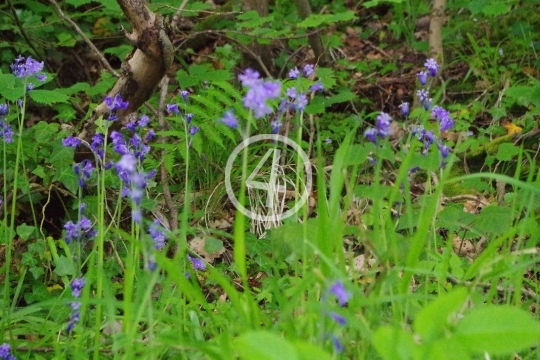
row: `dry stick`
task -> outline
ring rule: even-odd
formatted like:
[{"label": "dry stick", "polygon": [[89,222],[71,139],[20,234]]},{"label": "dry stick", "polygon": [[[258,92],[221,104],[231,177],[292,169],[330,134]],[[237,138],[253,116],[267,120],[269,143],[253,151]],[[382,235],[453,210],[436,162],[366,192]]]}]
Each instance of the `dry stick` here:
[{"label": "dry stick", "polygon": [[120,77],[120,75],[112,68],[108,62],[101,53],[95,46],[91,41],[78,26],[78,25],[65,15],[55,0],[48,0],[53,6],[56,10],[58,14],[64,21],[68,22],[71,26],[81,37],[94,52],[98,57],[107,70],[116,77]]},{"label": "dry stick", "polygon": [[177,10],[173,16],[171,23],[171,27],[173,30],[177,27],[176,26],[180,19],[182,13],[189,0],[184,0]]},{"label": "dry stick", "polygon": [[[168,230],[174,231],[178,229],[178,210],[173,201],[169,186],[169,179],[167,169],[163,160],[160,166],[161,182],[165,202],[170,214],[169,219],[170,229]],[[167,123],[164,117],[164,110],[166,98],[167,97],[169,80],[168,76],[164,76],[161,83],[161,88],[158,112],[158,118],[160,130],[166,130],[168,124]],[[166,144],[166,137],[162,135],[159,138],[159,144]],[[165,159],[166,149],[161,150],[162,159]]]}]

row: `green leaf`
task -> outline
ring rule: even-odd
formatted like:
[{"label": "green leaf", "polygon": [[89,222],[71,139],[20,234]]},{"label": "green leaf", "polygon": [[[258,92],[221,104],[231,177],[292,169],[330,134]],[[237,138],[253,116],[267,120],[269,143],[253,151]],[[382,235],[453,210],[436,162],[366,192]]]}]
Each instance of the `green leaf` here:
[{"label": "green leaf", "polygon": [[59,124],[55,123],[48,123],[44,121],[40,121],[40,122],[33,126],[32,129],[35,135],[35,139],[37,143],[50,143],[58,132]]},{"label": "green leaf", "polygon": [[210,254],[218,252],[222,250],[223,248],[223,241],[217,239],[212,237],[209,237],[205,239],[205,241],[204,250]]},{"label": "green leaf", "polygon": [[77,193],[79,186],[78,178],[71,167],[61,167],[55,174],[52,181],[59,181],[69,190],[74,194],[78,194]]},{"label": "green leaf", "polygon": [[331,354],[330,354],[320,347],[314,344],[306,342],[295,342],[294,345],[299,355],[299,360],[311,360],[315,359],[320,360],[331,360],[332,358]]},{"label": "green leaf", "polygon": [[246,360],[299,360],[298,354],[294,346],[280,336],[269,331],[260,330],[248,332],[240,336],[236,341],[236,347],[241,359]]},{"label": "green leaf", "polygon": [[528,106],[531,101],[531,95],[534,87],[528,86],[514,86],[507,89],[506,88],[505,95],[510,98],[513,99],[516,104],[524,106]]},{"label": "green leaf", "polygon": [[14,76],[10,74],[0,74],[0,84],[3,84],[0,87],[0,96],[10,101],[15,101],[20,98],[24,94],[24,89],[22,86],[22,82]]},{"label": "green leaf", "polygon": [[356,144],[354,144],[349,147],[347,156],[346,157],[344,161],[344,165],[346,166],[351,165],[357,165],[362,164],[366,161],[368,156],[370,152],[371,151],[362,145]]},{"label": "green leaf", "polygon": [[518,308],[506,305],[487,305],[474,308],[458,323],[455,331],[455,335],[461,343],[472,352],[482,353],[486,352],[492,355],[509,355],[522,349],[533,346],[538,345],[540,340],[540,323],[529,315],[527,312]]},{"label": "green leaf", "polygon": [[57,275],[61,277],[64,276],[71,276],[75,275],[76,272],[74,262],[67,258],[66,256],[62,255],[55,262],[55,266],[56,266],[54,271]]},{"label": "green leaf", "polygon": [[55,103],[66,103],[69,101],[69,97],[56,91],[44,90],[36,89],[28,92],[30,98],[38,103],[43,104],[49,105]]},{"label": "green leaf", "polygon": [[19,236],[25,241],[29,239],[29,238],[36,229],[36,227],[27,225],[27,224],[24,223],[18,226],[17,225],[16,231]]},{"label": "green leaf", "polygon": [[458,288],[447,294],[440,296],[423,308],[418,314],[415,319],[413,328],[421,337],[422,343],[427,343],[433,340],[444,337],[445,332],[449,329],[449,325],[453,323],[454,317],[461,309],[468,296],[468,291],[464,288]]},{"label": "green leaf", "polygon": [[499,146],[497,154],[495,156],[497,160],[504,161],[508,161],[512,160],[512,158],[520,153],[521,149],[513,144],[514,143],[503,143],[499,145]]},{"label": "green leaf", "polygon": [[416,345],[412,335],[403,329],[386,326],[377,329],[373,337],[373,344],[376,350],[377,350],[384,360],[398,360],[413,359]]},{"label": "green leaf", "polygon": [[362,5],[366,8],[377,6],[381,3],[389,2],[392,3],[400,3],[404,1],[405,0],[371,0],[373,1],[368,1],[363,3]]},{"label": "green leaf", "polygon": [[505,207],[496,205],[491,205],[482,209],[475,222],[474,227],[475,230],[481,233],[499,234],[507,230],[512,224],[513,214],[511,210]]},{"label": "green leaf", "polygon": [[356,96],[355,94],[348,90],[344,90],[346,91],[342,91],[335,95],[327,99],[326,98],[325,105],[327,106],[338,103],[346,102],[351,100],[355,98]]},{"label": "green leaf", "polygon": [[94,0],[67,0],[66,3],[75,7],[76,7],[87,4],[93,1]]}]

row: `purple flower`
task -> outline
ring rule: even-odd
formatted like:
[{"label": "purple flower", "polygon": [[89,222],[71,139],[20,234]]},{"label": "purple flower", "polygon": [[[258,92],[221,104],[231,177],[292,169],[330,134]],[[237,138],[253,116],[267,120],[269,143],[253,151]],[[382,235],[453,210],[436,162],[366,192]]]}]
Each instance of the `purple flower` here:
[{"label": "purple flower", "polygon": [[432,100],[430,97],[429,99],[425,99],[422,104],[423,105],[425,110],[427,111],[431,107],[432,101]]},{"label": "purple flower", "polygon": [[69,221],[63,226],[66,231],[65,242],[68,244],[73,241],[78,241],[83,242],[89,240],[93,238],[97,235],[97,231],[92,229],[92,224],[90,220],[86,217],[82,216],[79,222],[75,223]]},{"label": "purple flower", "polygon": [[314,69],[314,65],[312,64],[306,64],[303,69],[303,72],[306,77],[309,77],[312,73],[313,75]]},{"label": "purple flower", "polygon": [[37,74],[35,75],[38,80],[43,83],[44,82],[45,82],[47,78],[46,74]]},{"label": "purple flower", "polygon": [[186,116],[186,123],[189,124],[190,124],[194,116],[194,114],[192,113],[187,113]]},{"label": "purple flower", "polygon": [[199,131],[199,127],[195,126],[192,126],[190,129],[190,134],[191,136],[195,136],[198,131]]},{"label": "purple flower", "polygon": [[68,137],[62,140],[62,142],[63,146],[68,147],[76,147],[81,143],[81,139],[72,136],[68,136]]},{"label": "purple flower", "polygon": [[310,87],[310,91],[314,92],[319,91],[320,91],[324,90],[324,86],[323,86],[322,82],[318,81],[318,82],[314,84]]},{"label": "purple flower", "polygon": [[28,92],[34,89],[35,89],[35,85],[33,83],[29,82],[26,85],[26,92]]},{"label": "purple flower", "polygon": [[83,278],[76,278],[74,279],[73,279],[70,285],[72,290],[72,296],[75,298],[80,298],[81,293],[86,283],[86,280]]},{"label": "purple flower", "polygon": [[369,128],[365,130],[364,135],[368,140],[374,143],[376,143],[377,139],[377,133],[378,133],[377,129],[373,128]]},{"label": "purple flower", "polygon": [[444,159],[448,157],[450,150],[450,148],[446,145],[440,144],[442,143],[437,143],[437,146],[441,154],[441,155]]},{"label": "purple flower", "polygon": [[113,151],[121,155],[125,155],[129,153],[129,149],[122,134],[116,131],[112,131],[110,136],[112,140],[113,147]]},{"label": "purple flower", "polygon": [[120,94],[117,93],[114,97],[108,96],[105,97],[105,102],[111,113],[116,110],[119,109],[127,109],[127,108],[129,104],[127,101],[123,101],[120,95]]},{"label": "purple flower", "polygon": [[450,116],[450,113],[446,110],[441,107],[437,106],[435,106],[432,111],[432,116],[436,117],[440,124],[440,131],[444,131],[452,129],[454,127],[454,123]]},{"label": "purple flower", "polygon": [[189,255],[187,255],[188,259],[192,264],[195,269],[198,270],[202,271],[206,269],[206,265],[205,264],[201,259],[192,257]]},{"label": "purple flower", "polygon": [[276,120],[270,123],[271,127],[272,134],[278,134],[282,125],[278,120]]},{"label": "purple flower", "polygon": [[300,74],[300,72],[297,67],[295,67],[289,71],[288,76],[291,79],[297,79]]},{"label": "purple flower", "polygon": [[325,139],[325,143],[328,144],[332,144],[332,139],[328,137]]},{"label": "purple flower", "polygon": [[434,77],[435,76],[437,75],[438,69],[441,67],[437,63],[433,58],[429,58],[431,59],[427,59],[424,65],[428,70],[430,75]]},{"label": "purple flower", "polygon": [[130,173],[134,173],[136,170],[137,161],[135,156],[131,153],[127,153],[122,156],[120,160],[116,163],[116,168],[119,173],[121,172]]},{"label": "purple flower", "polygon": [[331,338],[334,348],[337,353],[342,353],[344,350],[344,348],[339,339],[337,336],[332,336]]},{"label": "purple flower", "polygon": [[156,219],[154,221],[149,228],[149,233],[151,238],[154,243],[154,249],[158,250],[162,249],[165,245],[165,240],[166,242],[167,238],[164,233],[160,228],[160,221]]},{"label": "purple flower", "polygon": [[343,326],[347,324],[347,320],[342,316],[335,312],[330,312],[329,315],[331,319],[338,323],[338,324]]},{"label": "purple flower", "polygon": [[184,101],[185,102],[189,101],[188,100],[189,95],[190,95],[189,91],[185,90],[181,90],[179,93]]},{"label": "purple flower", "polygon": [[419,99],[419,102],[422,103],[423,103],[428,99],[429,95],[428,91],[424,89],[421,89],[417,91],[416,94]]},{"label": "purple flower", "polygon": [[307,98],[305,94],[299,94],[295,102],[294,107],[296,110],[301,112],[305,110],[305,106],[306,107],[308,102]]},{"label": "purple flower", "polygon": [[382,112],[377,116],[376,121],[376,125],[379,135],[383,137],[387,136],[390,134],[390,130],[391,118],[387,113]]},{"label": "purple flower", "polygon": [[262,80],[258,78],[260,77],[260,73],[256,71],[250,68],[247,68],[244,73],[244,74],[239,75],[238,77],[244,87],[253,87],[259,84]]},{"label": "purple flower", "polygon": [[92,141],[90,145],[93,152],[97,154],[102,160],[104,156],[104,149],[100,147],[103,145],[104,138],[103,134],[97,133],[92,137]]},{"label": "purple flower", "polygon": [[351,293],[346,290],[344,285],[341,281],[336,281],[329,287],[328,291],[334,295],[335,295],[337,299],[340,306],[343,307],[347,305],[348,301],[352,295]]},{"label": "purple flower", "polygon": [[272,108],[266,105],[266,101],[270,99],[276,98],[280,95],[281,83],[269,82],[265,82],[259,78],[259,73],[253,70],[248,68],[245,73],[238,76],[244,86],[248,87],[248,91],[246,95],[243,99],[243,104],[247,109],[252,110],[256,119],[260,118],[272,113]]},{"label": "purple flower", "polygon": [[404,116],[408,116],[410,112],[410,104],[407,102],[405,102],[398,106],[401,109],[402,113]]},{"label": "purple flower", "polygon": [[145,141],[149,141],[155,137],[155,133],[153,129],[149,129],[146,136],[145,137]]},{"label": "purple flower", "polygon": [[12,74],[20,78],[27,78],[43,70],[44,64],[43,62],[39,62],[33,59],[29,55],[26,59],[19,55],[15,60],[15,62],[10,66],[11,68]]},{"label": "purple flower", "polygon": [[138,126],[142,128],[146,127],[150,121],[150,118],[145,114],[143,114],[140,118],[137,123]]},{"label": "purple flower", "polygon": [[291,87],[286,90],[286,95],[291,98],[296,98],[297,94],[297,92],[295,87]]},{"label": "purple flower", "polygon": [[173,113],[177,114],[180,114],[180,111],[177,104],[167,104],[166,106],[168,115],[169,114]]},{"label": "purple flower", "polygon": [[15,356],[11,354],[11,348],[9,344],[5,343],[4,342],[1,346],[0,344],[0,359],[11,360],[16,360]]},{"label": "purple flower", "polygon": [[7,122],[0,120],[0,139],[3,138],[5,143],[9,143],[13,142],[13,136],[14,132],[13,132],[12,128]]},{"label": "purple flower", "polygon": [[422,72],[418,72],[416,75],[418,78],[421,85],[426,85],[428,76],[428,73],[425,71],[420,71]]},{"label": "purple flower", "polygon": [[131,131],[134,132],[136,131],[136,127],[137,125],[135,121],[131,121],[126,124],[126,128]]},{"label": "purple flower", "polygon": [[230,128],[235,129],[237,129],[238,125],[238,122],[236,118],[231,110],[228,110],[224,115],[219,121],[224,124]]},{"label": "purple flower", "polygon": [[0,104],[0,116],[5,116],[7,114],[9,107],[7,104]]},{"label": "purple flower", "polygon": [[75,173],[78,177],[78,182],[80,187],[84,187],[85,184],[88,179],[90,179],[91,175],[94,170],[94,168],[91,162],[87,159],[85,159],[80,163],[73,165],[73,169]]}]

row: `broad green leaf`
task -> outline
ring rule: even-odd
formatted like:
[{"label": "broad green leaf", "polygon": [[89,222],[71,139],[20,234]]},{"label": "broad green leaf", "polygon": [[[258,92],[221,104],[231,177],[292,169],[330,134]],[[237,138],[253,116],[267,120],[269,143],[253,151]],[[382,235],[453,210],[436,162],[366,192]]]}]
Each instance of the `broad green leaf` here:
[{"label": "broad green leaf", "polygon": [[66,256],[62,255],[55,262],[55,268],[54,272],[60,277],[65,276],[71,276],[75,275],[76,272],[74,262],[67,258]]},{"label": "broad green leaf", "polygon": [[49,105],[55,103],[65,103],[69,101],[69,97],[56,91],[44,90],[36,89],[28,92],[30,98],[36,102],[43,104]]},{"label": "broad green leaf", "polygon": [[427,352],[427,356],[422,357],[425,359],[434,360],[467,360],[471,359],[471,355],[467,348],[461,344],[455,337],[446,338],[440,339],[430,344],[429,348]]},{"label": "broad green leaf", "polygon": [[36,227],[27,225],[27,224],[24,223],[18,226],[17,225],[16,231],[19,236],[25,241],[29,239],[29,238],[36,229]]},{"label": "broad green leaf", "polygon": [[311,360],[315,359],[320,360],[332,360],[332,355],[327,352],[317,345],[306,342],[294,342],[295,347],[298,352],[299,360]]},{"label": "broad green leaf", "polygon": [[418,314],[415,319],[413,328],[421,337],[423,344],[436,339],[442,338],[445,332],[453,322],[455,322],[454,316],[459,312],[468,296],[468,291],[464,288],[458,288],[449,293],[438,297],[423,308]]},{"label": "broad green leaf", "polygon": [[344,161],[344,165],[346,166],[351,165],[357,165],[362,164],[366,161],[368,156],[370,152],[371,151],[362,145],[356,144],[354,144],[349,147],[347,156],[346,157]]},{"label": "broad green leaf", "polygon": [[509,228],[512,223],[513,215],[511,210],[505,207],[496,205],[491,205],[482,209],[479,215],[477,215],[474,227],[475,230],[481,233],[499,234],[505,231]]},{"label": "broad green leaf", "polygon": [[512,158],[520,153],[521,149],[513,144],[514,143],[503,143],[499,145],[499,146],[497,154],[495,156],[497,160],[504,161],[508,161],[512,160]]},{"label": "broad green leaf", "polygon": [[492,355],[508,355],[525,348],[534,346],[540,344],[540,323],[532,317],[525,311],[518,308],[506,305],[487,305],[474,308],[458,323],[455,331],[455,335],[460,342],[472,352],[481,353],[487,352]]},{"label": "broad green leaf", "polygon": [[52,180],[53,181],[59,181],[70,191],[74,194],[78,194],[77,193],[79,187],[78,178],[71,167],[61,167],[56,173]]},{"label": "broad green leaf", "polygon": [[10,101],[15,101],[20,98],[24,94],[24,89],[22,86],[22,82],[14,76],[10,74],[0,74],[0,84],[3,84],[0,87],[0,96]]},{"label": "broad green leaf", "polygon": [[294,346],[282,337],[269,331],[263,330],[247,332],[236,339],[235,346],[236,350],[240,354],[240,358],[244,360],[298,360],[299,358],[298,354]]},{"label": "broad green leaf", "polygon": [[222,250],[223,248],[223,241],[217,239],[212,237],[209,237],[205,239],[205,241],[204,250],[210,254],[218,252]]},{"label": "broad green leaf", "polygon": [[40,122],[33,126],[32,129],[35,135],[35,139],[37,143],[50,143],[54,136],[54,135],[58,133],[59,124],[55,123],[48,123],[44,121],[40,121]]},{"label": "broad green leaf", "polygon": [[397,328],[386,326],[377,329],[373,337],[373,344],[376,350],[377,350],[384,360],[402,360],[413,359],[415,352],[419,350],[414,348],[417,347],[411,334],[401,328]]}]

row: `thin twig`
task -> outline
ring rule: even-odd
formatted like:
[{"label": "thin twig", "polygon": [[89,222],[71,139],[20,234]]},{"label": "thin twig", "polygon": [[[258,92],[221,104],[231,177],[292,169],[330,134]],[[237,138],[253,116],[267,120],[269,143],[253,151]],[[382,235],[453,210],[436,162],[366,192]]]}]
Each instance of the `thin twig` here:
[{"label": "thin twig", "polygon": [[189,0],[184,0],[180,6],[178,8],[173,16],[171,23],[171,28],[174,30],[180,19],[182,13]]},{"label": "thin twig", "polygon": [[120,77],[120,75],[115,71],[97,48],[78,26],[78,25],[65,15],[55,0],[48,0],[53,6],[58,14],[62,19],[70,24],[70,25],[79,35],[94,52],[98,57],[107,70],[116,77]]}]

